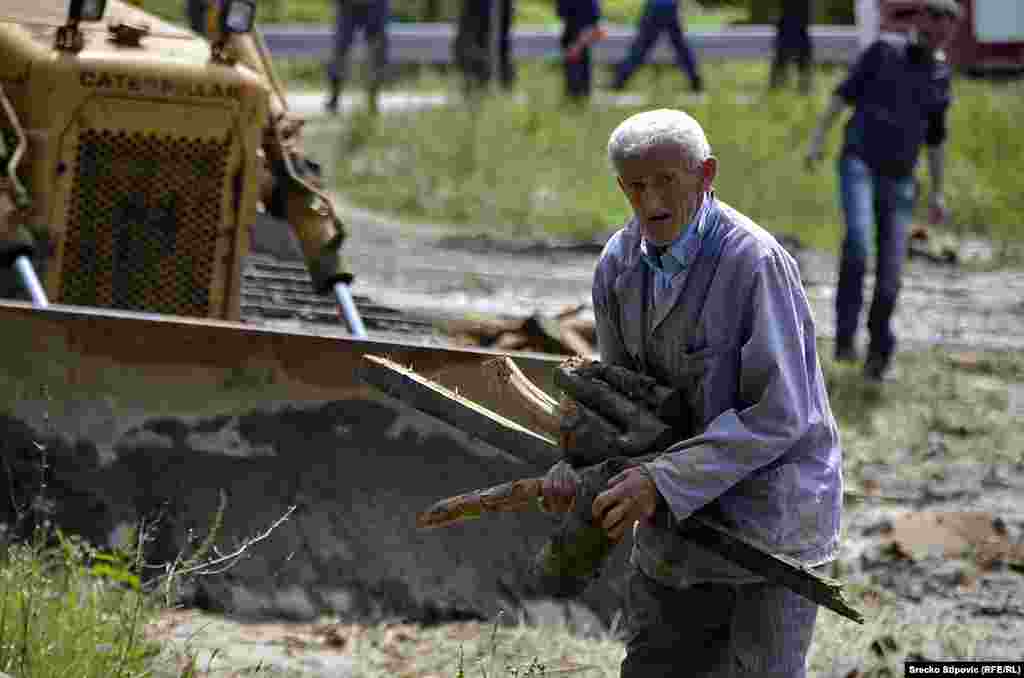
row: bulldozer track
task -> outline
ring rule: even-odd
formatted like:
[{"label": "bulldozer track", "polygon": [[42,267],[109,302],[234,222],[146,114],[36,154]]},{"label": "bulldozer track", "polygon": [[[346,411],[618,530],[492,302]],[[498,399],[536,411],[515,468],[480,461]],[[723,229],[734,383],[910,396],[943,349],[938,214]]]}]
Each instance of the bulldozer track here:
[{"label": "bulldozer track", "polygon": [[[269,256],[251,255],[243,275],[241,308],[242,320],[252,323],[271,323],[279,321],[296,321],[334,325],[341,325],[337,307],[332,298],[315,294],[310,287],[310,279],[303,263],[295,261],[282,261]],[[398,309],[375,303],[369,297],[356,294],[354,298],[367,329],[408,339],[430,340],[438,335],[430,318],[416,316]]]}]

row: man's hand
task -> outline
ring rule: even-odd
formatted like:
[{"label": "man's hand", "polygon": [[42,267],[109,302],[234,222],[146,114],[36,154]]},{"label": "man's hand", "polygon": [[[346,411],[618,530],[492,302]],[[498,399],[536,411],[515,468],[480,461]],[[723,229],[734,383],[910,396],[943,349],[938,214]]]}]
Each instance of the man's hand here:
[{"label": "man's hand", "polygon": [[940,225],[945,224],[948,218],[948,209],[946,208],[945,201],[943,194],[934,192],[930,195],[929,204],[929,225]]},{"label": "man's hand", "polygon": [[823,142],[816,137],[812,140],[804,159],[806,169],[811,172],[815,171],[823,158]]},{"label": "man's hand", "polygon": [[607,533],[613,543],[619,542],[625,534],[626,530],[631,528],[636,520],[651,518],[655,512],[659,495],[654,482],[643,467],[635,466],[622,471],[608,480],[608,489],[597,496],[592,507],[592,514],[594,518]]},{"label": "man's hand", "polygon": [[563,513],[571,511],[574,506],[576,493],[579,482],[578,475],[566,461],[560,461],[549,470],[544,479],[542,485],[543,502],[545,509],[552,512]]}]

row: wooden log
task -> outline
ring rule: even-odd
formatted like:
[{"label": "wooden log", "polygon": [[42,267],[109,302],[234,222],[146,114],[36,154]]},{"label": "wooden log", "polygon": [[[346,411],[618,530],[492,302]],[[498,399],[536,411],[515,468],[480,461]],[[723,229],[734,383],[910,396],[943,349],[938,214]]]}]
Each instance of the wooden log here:
[{"label": "wooden log", "polygon": [[554,440],[538,434],[418,374],[412,370],[380,356],[366,354],[358,375],[362,380],[376,387],[386,394],[532,464],[545,468],[551,466],[562,457]]},{"label": "wooden log", "polygon": [[561,421],[560,445],[563,451],[565,459],[574,467],[584,466],[598,462],[609,457],[622,455],[633,456],[632,452],[625,452],[622,447],[630,442],[613,424],[599,414],[571,398],[565,397],[560,404]]},{"label": "wooden log", "polygon": [[520,422],[532,429],[557,440],[561,433],[560,422],[561,418],[558,402],[528,378],[510,357],[503,356],[483,363],[482,368],[489,382],[502,405],[501,409],[503,414],[515,420],[518,414]]},{"label": "wooden log", "polygon": [[652,377],[628,369],[618,365],[612,365],[598,361],[593,361],[577,367],[577,372],[586,377],[601,379],[621,393],[633,400],[644,402],[657,417],[668,424],[683,421],[689,424],[690,418],[689,405],[682,390],[668,387],[659,383]]},{"label": "wooden log", "polygon": [[557,367],[554,373],[554,382],[574,399],[608,420],[623,432],[622,443],[630,449],[646,452],[666,447],[678,438],[672,427],[659,419],[644,405],[630,399],[602,380],[585,376],[578,372],[576,368],[587,365],[588,361],[570,358]]}]

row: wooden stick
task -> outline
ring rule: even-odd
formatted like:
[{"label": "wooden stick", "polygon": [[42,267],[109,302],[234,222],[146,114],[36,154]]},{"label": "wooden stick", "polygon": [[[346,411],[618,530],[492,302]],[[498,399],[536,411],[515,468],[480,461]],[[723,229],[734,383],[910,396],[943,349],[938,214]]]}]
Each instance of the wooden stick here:
[{"label": "wooden stick", "polygon": [[491,487],[440,500],[430,507],[416,516],[416,524],[418,528],[430,529],[448,526],[470,519],[478,518],[485,512],[522,511],[527,510],[542,501],[542,477],[521,479]]},{"label": "wooden stick", "polygon": [[411,406],[532,464],[547,469],[561,458],[556,441],[536,433],[418,374],[412,370],[380,356],[365,354],[363,364],[359,370],[359,377],[389,395]]},{"label": "wooden stick", "polygon": [[529,424],[532,429],[556,439],[560,436],[560,416],[558,402],[528,378],[510,357],[503,356],[483,363],[482,367],[490,382],[495,388],[503,405],[502,410],[514,419],[512,412],[518,412]]}]

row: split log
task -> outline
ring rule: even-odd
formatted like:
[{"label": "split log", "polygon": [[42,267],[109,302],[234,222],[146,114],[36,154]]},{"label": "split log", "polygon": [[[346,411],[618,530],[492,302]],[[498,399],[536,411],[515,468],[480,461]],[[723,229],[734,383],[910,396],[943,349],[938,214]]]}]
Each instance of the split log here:
[{"label": "split log", "polygon": [[508,407],[502,406],[502,411],[512,418],[516,418],[513,411],[521,416],[521,423],[528,423],[530,428],[556,439],[561,435],[559,403],[527,377],[510,357],[504,356],[484,362],[482,367],[500,401]]},{"label": "split log", "polygon": [[688,424],[690,420],[689,407],[682,390],[668,387],[659,383],[652,377],[633,371],[621,366],[593,361],[579,366],[575,370],[582,376],[601,379],[632,400],[644,402],[651,410],[655,416],[667,423],[679,421]]},{"label": "split log", "polygon": [[549,467],[562,458],[555,441],[538,434],[418,374],[412,370],[380,356],[365,354],[363,364],[357,373],[360,378],[388,395],[453,426],[483,441],[537,466]]},{"label": "split log", "polygon": [[665,448],[679,437],[671,426],[660,420],[644,405],[631,400],[602,380],[588,377],[578,372],[577,368],[585,366],[590,362],[571,357],[556,368],[554,374],[555,383],[577,401],[592,409],[622,431],[623,441],[629,448],[642,452]]}]

